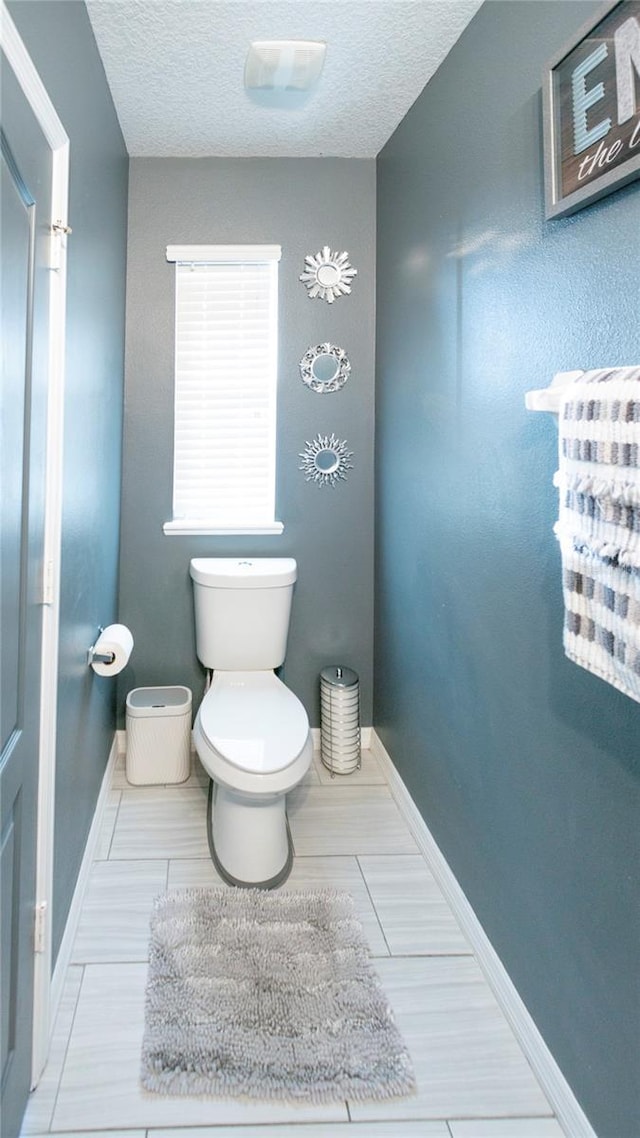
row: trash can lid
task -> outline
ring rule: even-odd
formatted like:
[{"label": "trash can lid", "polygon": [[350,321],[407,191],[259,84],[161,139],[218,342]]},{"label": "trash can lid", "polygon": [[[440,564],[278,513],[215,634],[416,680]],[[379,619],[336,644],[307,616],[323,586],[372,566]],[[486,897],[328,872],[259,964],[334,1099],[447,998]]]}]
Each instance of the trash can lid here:
[{"label": "trash can lid", "polygon": [[332,686],[343,687],[351,687],[358,683],[358,674],[353,670],[347,667],[339,666],[329,666],[322,669],[320,674],[322,679]]},{"label": "trash can lid", "polygon": [[128,693],[126,700],[127,714],[134,716],[172,716],[184,714],[191,709],[192,695],[190,688],[179,686],[142,687],[135,689]]}]

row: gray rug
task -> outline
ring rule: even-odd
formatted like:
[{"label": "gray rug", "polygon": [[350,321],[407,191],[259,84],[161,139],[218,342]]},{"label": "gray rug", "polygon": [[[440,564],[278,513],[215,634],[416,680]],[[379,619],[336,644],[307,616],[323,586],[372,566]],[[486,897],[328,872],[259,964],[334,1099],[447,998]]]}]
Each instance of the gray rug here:
[{"label": "gray rug", "polygon": [[229,889],[189,889],[167,893],[157,899],[151,923],[150,959],[142,1056],[142,1083],[148,1090],[173,1095],[207,1095],[315,1103],[386,1098],[415,1091],[412,1064],[379,981],[369,961],[367,946],[349,894],[330,891],[267,893],[261,890]]}]

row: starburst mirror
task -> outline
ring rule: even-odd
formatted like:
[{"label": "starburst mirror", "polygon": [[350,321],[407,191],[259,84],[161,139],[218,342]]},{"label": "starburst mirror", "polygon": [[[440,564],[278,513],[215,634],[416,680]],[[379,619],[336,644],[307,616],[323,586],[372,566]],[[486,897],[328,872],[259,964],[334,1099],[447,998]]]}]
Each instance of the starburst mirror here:
[{"label": "starburst mirror", "polygon": [[350,460],[354,454],[347,449],[346,439],[340,442],[333,433],[329,436],[317,435],[311,442],[307,441],[305,450],[298,456],[303,460],[299,468],[304,472],[307,481],[314,481],[321,486],[335,486],[339,480],[346,480],[346,471],[353,468]]},{"label": "starburst mirror", "polygon": [[308,291],[309,298],[317,298],[324,299],[331,304],[337,298],[351,292],[351,284],[353,277],[357,274],[357,270],[350,265],[347,252],[332,252],[328,246],[324,246],[322,250],[314,255],[305,256],[306,269],[299,279],[304,283]]}]

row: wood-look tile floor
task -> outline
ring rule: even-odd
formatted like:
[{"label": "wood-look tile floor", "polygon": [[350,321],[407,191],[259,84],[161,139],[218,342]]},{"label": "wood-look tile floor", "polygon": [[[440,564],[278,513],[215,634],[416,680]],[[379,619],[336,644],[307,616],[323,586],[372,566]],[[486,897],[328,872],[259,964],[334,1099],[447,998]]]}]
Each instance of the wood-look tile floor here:
[{"label": "wood-look tile floor", "polygon": [[383,1103],[347,1103],[303,1108],[282,1104],[160,1096],[143,1091],[138,1080],[146,975],[149,913],[154,896],[166,889],[221,883],[208,856],[206,833],[206,779],[196,759],[189,781],[181,786],[134,788],[126,782],[123,756],[118,760],[54,1032],[49,1064],[27,1108],[22,1135],[86,1136],[108,1131],[111,1138],[322,1138],[563,1138],[561,1129],[393,799],[374,756],[365,751],[361,771],[332,779],[317,759],[302,785],[289,796],[288,810],[295,851],[294,867],[284,889],[327,887],[351,891],[377,968],[414,1061],[418,1084],[417,1095]]}]

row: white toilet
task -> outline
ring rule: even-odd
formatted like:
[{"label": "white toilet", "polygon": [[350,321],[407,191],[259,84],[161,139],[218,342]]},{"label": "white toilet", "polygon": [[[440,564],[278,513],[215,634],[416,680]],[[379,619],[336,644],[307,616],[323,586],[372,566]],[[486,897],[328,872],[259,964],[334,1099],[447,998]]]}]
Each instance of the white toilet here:
[{"label": "white toilet", "polygon": [[284,661],[293,589],[298,570],[294,558],[195,558],[189,564],[194,586],[197,657],[213,674],[194,724],[194,739],[199,759],[212,780],[207,821],[211,854],[218,871],[231,884],[273,888],[286,879],[292,864],[292,849],[285,809],[285,795],[303,779],[311,764],[313,748],[306,711],[299,700],[272,671]]}]

